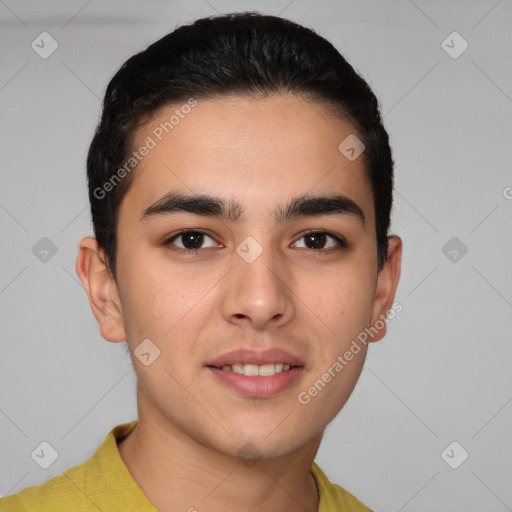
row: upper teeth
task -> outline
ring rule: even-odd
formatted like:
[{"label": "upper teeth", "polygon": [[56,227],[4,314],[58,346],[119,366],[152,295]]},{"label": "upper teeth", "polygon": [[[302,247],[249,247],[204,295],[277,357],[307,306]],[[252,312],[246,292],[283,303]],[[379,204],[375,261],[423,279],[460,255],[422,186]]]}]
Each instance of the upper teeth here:
[{"label": "upper teeth", "polygon": [[240,364],[226,365],[222,367],[223,370],[228,371],[232,371],[239,374],[243,374],[247,376],[270,376],[290,369],[290,365],[282,363],[272,363],[263,365],[247,364]]}]

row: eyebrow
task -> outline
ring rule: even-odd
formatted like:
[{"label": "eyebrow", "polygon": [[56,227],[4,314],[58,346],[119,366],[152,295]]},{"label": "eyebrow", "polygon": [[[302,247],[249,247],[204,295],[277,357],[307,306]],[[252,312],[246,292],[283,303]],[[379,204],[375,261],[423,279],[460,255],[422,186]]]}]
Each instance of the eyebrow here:
[{"label": "eyebrow", "polygon": [[[215,217],[234,222],[244,222],[245,218],[242,205],[232,199],[227,202],[221,198],[205,194],[194,195],[184,194],[172,191],[164,195],[153,204],[144,210],[140,218],[141,221],[160,216],[184,212],[209,217]],[[276,223],[281,224],[296,218],[311,216],[334,215],[348,215],[353,216],[365,226],[365,217],[363,212],[356,202],[343,195],[326,195],[316,196],[304,195],[292,199],[289,203],[273,212]]]}]

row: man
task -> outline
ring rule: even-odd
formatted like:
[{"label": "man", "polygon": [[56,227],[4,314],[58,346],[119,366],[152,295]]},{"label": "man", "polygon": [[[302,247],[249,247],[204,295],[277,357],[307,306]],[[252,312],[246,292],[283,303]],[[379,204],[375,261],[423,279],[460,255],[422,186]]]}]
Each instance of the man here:
[{"label": "man", "polygon": [[333,46],[310,30],[278,17],[241,13],[199,20],[172,32],[126,62],[110,82],[106,92],[102,117],[90,148],[87,165],[94,236],[81,240],[76,267],[103,337],[112,343],[127,342],[137,376],[138,420],[113,429],[91,459],[40,486],[30,487],[0,502],[0,511],[113,510],[161,511],[365,511],[370,510],[341,487],[331,483],[314,461],[325,429],[347,401],[362,370],[368,343],[384,337],[386,315],[392,308],[400,273],[401,240],[388,234],[392,196],[393,160],[374,94]]}]

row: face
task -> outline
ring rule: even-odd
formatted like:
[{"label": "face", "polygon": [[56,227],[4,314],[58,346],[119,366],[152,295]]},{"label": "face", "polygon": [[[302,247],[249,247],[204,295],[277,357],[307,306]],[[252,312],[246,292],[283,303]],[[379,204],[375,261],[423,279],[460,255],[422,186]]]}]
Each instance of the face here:
[{"label": "face", "polygon": [[[391,239],[389,260],[378,273],[373,198],[364,167],[364,154],[351,162],[337,149],[341,142],[356,130],[348,123],[328,113],[323,106],[288,94],[258,100],[238,97],[201,100],[166,133],[160,128],[179,106],[166,107],[137,132],[134,149],[145,145],[151,136],[155,144],[137,166],[133,182],[120,206],[118,226],[117,283],[110,281],[110,315],[97,315],[103,336],[111,341],[127,341],[132,355],[142,341],[147,365],[132,357],[139,384],[139,409],[226,455],[235,456],[250,442],[262,457],[285,455],[320,438],[324,429],[342,407],[355,386],[365,358],[366,344],[338,371],[332,369],[362,331],[376,322],[391,306],[399,274],[399,243]],[[332,377],[313,393],[307,392],[327,371]]]}]

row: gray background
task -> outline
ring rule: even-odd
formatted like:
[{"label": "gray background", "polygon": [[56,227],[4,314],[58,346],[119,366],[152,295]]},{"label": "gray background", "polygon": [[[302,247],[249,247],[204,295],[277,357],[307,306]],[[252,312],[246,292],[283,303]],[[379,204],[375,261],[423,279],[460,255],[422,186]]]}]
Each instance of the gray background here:
[{"label": "gray background", "polygon": [[[114,425],[136,418],[134,372],[122,346],[103,341],[74,268],[79,238],[92,233],[86,192],[85,157],[96,124],[105,87],[123,61],[181,23],[220,12],[252,10],[281,15],[311,27],[331,41],[374,87],[382,106],[397,165],[392,231],[404,238],[403,274],[396,298],[404,308],[390,324],[386,339],[370,347],[367,364],[349,404],[328,428],[316,460],[332,480],[344,486],[376,511],[512,511],[512,339],[512,243],[511,238],[512,198],[512,54],[512,1],[279,1],[274,2],[203,0],[180,2],[145,1],[6,1],[0,2],[0,132],[0,228],[2,236],[0,275],[1,354],[0,363],[0,496],[43,482],[89,457]],[[43,440],[56,449],[59,458],[45,471],[30,456]],[[44,60],[30,46],[43,30],[49,32],[60,46]],[[440,44],[456,30],[470,46],[458,59],[449,55]],[[34,247],[45,236],[58,248],[43,261]],[[462,40],[450,37],[445,44],[452,53],[462,50]],[[446,458],[440,454],[453,441],[460,443]],[[456,469],[449,467],[461,462],[463,448],[470,456]],[[442,249],[453,236],[456,244]]]}]

